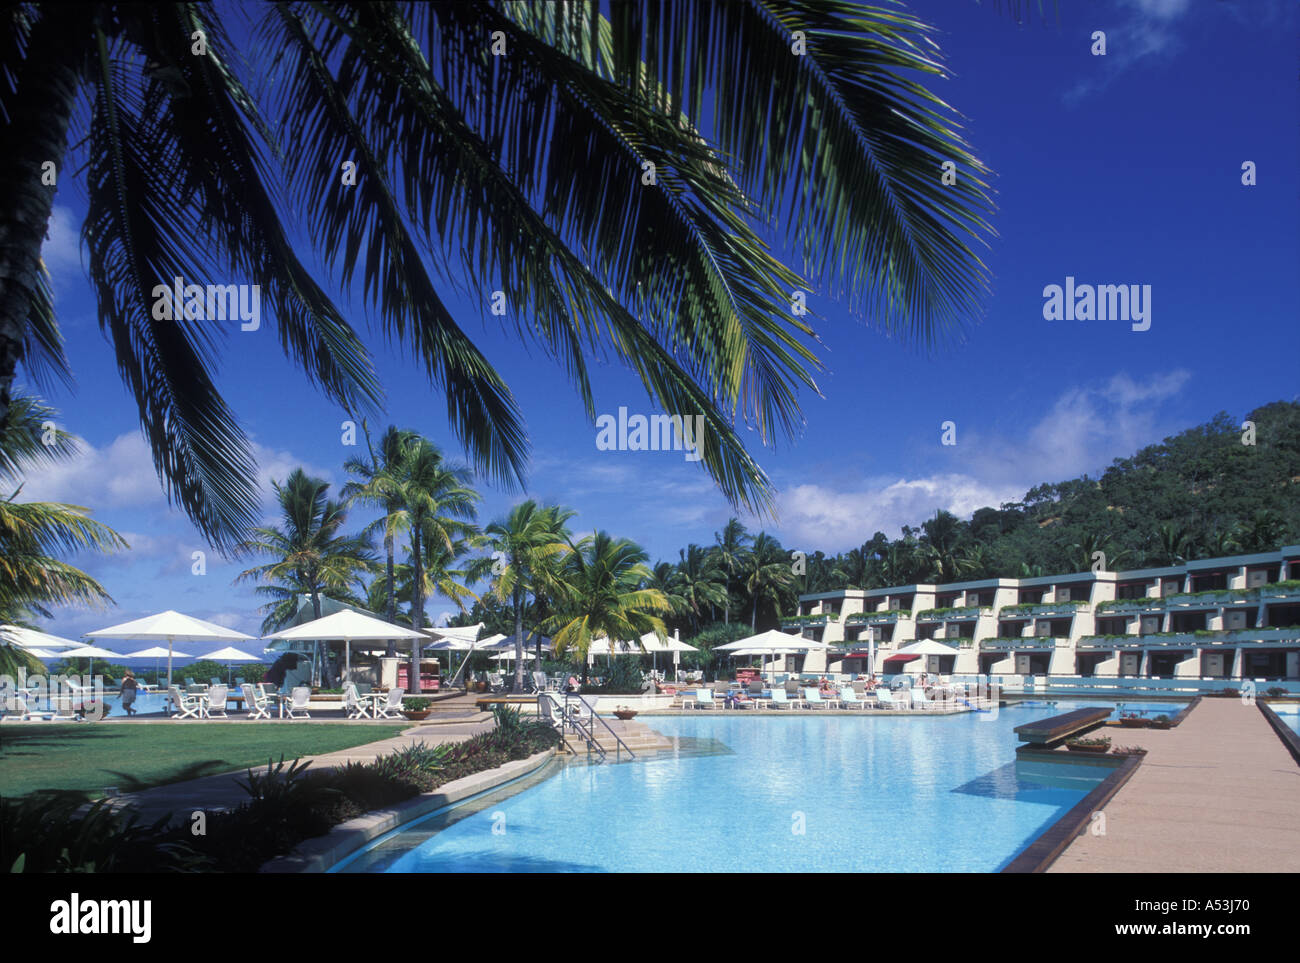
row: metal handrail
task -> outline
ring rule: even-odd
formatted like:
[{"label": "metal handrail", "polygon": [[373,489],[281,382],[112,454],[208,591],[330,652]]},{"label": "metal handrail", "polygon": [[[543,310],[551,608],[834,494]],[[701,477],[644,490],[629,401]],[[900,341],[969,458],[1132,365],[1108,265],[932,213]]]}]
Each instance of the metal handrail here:
[{"label": "metal handrail", "polygon": [[[570,696],[577,698],[589,711],[592,720],[598,720],[614,737],[616,741],[616,759],[620,758],[619,754],[620,750],[628,750],[630,758],[635,758],[635,754],[603,717],[596,712],[593,704],[587,704],[580,694],[565,692],[564,714],[566,718],[572,720],[568,704]],[[594,743],[599,749],[599,744],[595,742],[594,733],[589,731],[587,735],[591,743]],[[574,720],[575,727],[581,729],[580,725]],[[588,726],[589,730],[594,728],[589,721]]]}]

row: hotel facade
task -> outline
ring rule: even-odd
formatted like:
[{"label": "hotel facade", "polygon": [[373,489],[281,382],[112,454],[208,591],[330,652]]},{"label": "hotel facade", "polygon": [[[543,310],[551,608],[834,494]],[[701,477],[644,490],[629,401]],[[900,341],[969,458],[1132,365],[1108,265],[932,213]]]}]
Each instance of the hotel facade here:
[{"label": "hotel facade", "polygon": [[[944,584],[918,584],[866,590],[845,590],[800,596],[799,613],[782,619],[782,629],[828,645],[824,665],[818,651],[809,652],[804,671],[867,672],[870,657],[878,674],[929,671],[947,674],[1036,677],[1300,680],[1300,546],[1288,546],[1274,552],[1199,560],[1176,566],[1116,572],[1100,571],[1016,579],[1000,578]],[[929,639],[950,646],[953,654],[918,657],[892,655],[910,642]]]}]

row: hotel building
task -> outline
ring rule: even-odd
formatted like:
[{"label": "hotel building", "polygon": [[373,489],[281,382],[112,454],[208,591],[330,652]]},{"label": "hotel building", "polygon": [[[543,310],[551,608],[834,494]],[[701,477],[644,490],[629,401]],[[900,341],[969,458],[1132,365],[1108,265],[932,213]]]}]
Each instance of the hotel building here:
[{"label": "hotel building", "polygon": [[[819,650],[808,653],[804,671],[866,671],[868,654],[874,652],[877,673],[932,671],[956,675],[1112,677],[1283,680],[1300,680],[1300,546],[1288,546],[1274,552],[1199,560],[1176,566],[1115,572],[1101,571],[1016,579],[1000,578],[944,584],[918,584],[866,590],[845,590],[801,596],[798,614],[783,618],[782,630],[831,645],[823,663]],[[891,657],[900,647],[926,638],[952,647],[952,656]]]}]

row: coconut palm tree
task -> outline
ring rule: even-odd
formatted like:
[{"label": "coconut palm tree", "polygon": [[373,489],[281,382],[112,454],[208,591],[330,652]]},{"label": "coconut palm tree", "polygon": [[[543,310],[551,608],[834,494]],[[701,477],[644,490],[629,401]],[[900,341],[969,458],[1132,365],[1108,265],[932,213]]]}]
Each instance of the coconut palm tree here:
[{"label": "coconut palm tree", "polygon": [[790,590],[794,580],[789,561],[776,540],[765,532],[760,532],[754,539],[753,545],[742,561],[741,583],[751,600],[751,631],[756,633],[756,618],[760,604],[768,605],[778,615],[784,599],[791,594]]},{"label": "coconut palm tree", "polygon": [[[343,286],[354,282],[381,335],[415,355],[446,396],[449,422],[479,468],[504,481],[521,476],[528,440],[512,394],[447,306],[454,278],[484,278],[484,302],[563,365],[591,417],[595,413],[588,359],[615,356],[638,375],[662,411],[703,415],[702,463],[732,501],[754,508],[769,505],[772,489],[733,428],[739,415],[765,444],[802,430],[798,391],[816,388],[815,331],[792,307],[791,291],[824,291],[891,335],[934,343],[975,317],[988,274],[976,251],[990,233],[987,170],[963,142],[956,113],[919,82],[944,76],[933,29],[901,9],[796,0],[707,4],[601,3],[530,4],[495,2],[265,4],[251,34],[224,7],[198,3],[13,3],[0,12],[0,116],[5,117],[0,238],[0,415],[20,366],[67,369],[40,254],[56,195],[49,180],[82,178],[88,205],[82,231],[99,314],[167,492],[215,543],[236,543],[256,521],[258,501],[250,445],[213,378],[225,339],[204,306],[184,295],[185,316],[165,324],[171,281],[259,285],[268,326],[294,365],[349,411],[378,403],[380,389],[359,336],[295,251],[282,216],[305,210],[306,241]],[[961,169],[956,185],[937,187],[940,159]],[[799,250],[803,277],[770,251]]]},{"label": "coconut palm tree", "polygon": [[[329,498],[329,483],[298,468],[282,483],[272,482],[281,517],[279,525],[258,526],[238,547],[239,552],[271,556],[272,561],[240,572],[234,582],[257,582],[256,594],[270,600],[263,605],[262,633],[269,633],[287,625],[296,613],[300,594],[310,596],[315,620],[322,617],[321,598],[326,595],[347,605],[363,606],[363,579],[376,565],[368,537],[343,533],[349,515],[344,502]],[[322,670],[327,684],[333,684],[333,672],[327,659]]]},{"label": "coconut palm tree", "polygon": [[[365,529],[363,534],[372,535],[382,530],[386,558],[385,577],[374,582],[385,590],[383,609],[390,624],[397,621],[395,586],[396,514],[401,507],[399,478],[397,472],[405,447],[417,436],[414,432],[400,430],[390,424],[381,437],[377,448],[371,441],[367,424],[362,422],[370,459],[350,458],[345,462],[344,469],[357,480],[346,483],[340,493],[349,502],[381,508],[385,514]],[[387,655],[392,656],[395,649],[390,641]]]},{"label": "coconut palm tree", "polygon": [[[404,533],[409,540],[412,627],[418,631],[423,628],[427,584],[425,568],[427,558],[442,559],[442,552],[452,553],[459,541],[477,534],[473,524],[482,495],[470,486],[472,472],[466,467],[447,463],[438,448],[422,437],[413,436],[403,445],[390,483],[387,479],[381,487],[382,497],[392,498],[391,525],[394,531]],[[414,686],[419,678],[419,645],[412,645],[410,677]]]},{"label": "coconut palm tree", "polygon": [[515,671],[512,692],[523,691],[524,654],[523,620],[526,597],[531,594],[554,597],[562,590],[557,575],[560,562],[570,550],[566,524],[577,513],[557,506],[539,506],[534,500],[527,500],[514,506],[505,518],[493,522],[485,528],[486,546],[492,553],[490,560],[494,596],[501,601],[509,600],[514,617]]},{"label": "coconut palm tree", "polygon": [[715,544],[712,548],[714,563],[724,576],[724,585],[726,596],[724,602],[724,623],[729,623],[729,616],[732,586],[743,570],[749,550],[748,545],[750,538],[744,526],[739,519],[732,517],[720,532],[715,533]]},{"label": "coconut palm tree", "polygon": [[33,616],[52,617],[51,606],[70,605],[100,606],[113,601],[97,580],[58,556],[86,551],[115,552],[129,547],[125,540],[111,528],[90,518],[88,508],[58,503],[18,501],[27,470],[68,459],[77,453],[76,439],[55,427],[57,412],[29,395],[14,397],[0,420],[0,623],[27,625]]},{"label": "coconut palm tree", "polygon": [[679,550],[679,558],[671,582],[673,592],[682,598],[691,619],[692,630],[697,633],[702,623],[705,607],[712,613],[717,606],[725,606],[727,602],[727,591],[713,553],[702,546],[692,543],[685,549]]},{"label": "coconut palm tree", "polygon": [[592,639],[608,638],[612,647],[618,643],[639,643],[641,636],[653,630],[661,639],[667,637],[662,615],[671,610],[668,599],[660,590],[644,587],[650,574],[646,553],[634,542],[599,531],[570,545],[572,550],[564,557],[562,568],[562,590],[559,612],[547,621],[557,658],[569,655],[585,664]]}]

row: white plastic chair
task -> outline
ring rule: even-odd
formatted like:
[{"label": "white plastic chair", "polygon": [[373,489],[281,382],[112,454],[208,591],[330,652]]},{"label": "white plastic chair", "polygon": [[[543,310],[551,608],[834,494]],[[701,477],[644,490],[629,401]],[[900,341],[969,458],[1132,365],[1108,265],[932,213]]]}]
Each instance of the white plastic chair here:
[{"label": "white plastic chair", "polygon": [[270,703],[258,685],[244,684],[240,688],[245,700],[245,705],[248,711],[247,719],[271,719],[269,708]]},{"label": "white plastic chair", "polygon": [[224,684],[217,683],[211,687],[206,697],[203,714],[207,718],[217,717],[222,718],[227,718],[226,706],[228,691],[228,687]]},{"label": "white plastic chair", "polygon": [[310,702],[311,692],[310,688],[306,686],[300,686],[292,689],[290,702],[285,705],[286,716],[291,719],[305,718],[310,719],[308,708]]},{"label": "white plastic chair", "polygon": [[388,691],[386,704],[375,703],[375,718],[391,719],[400,717],[404,692],[403,688],[393,688]]},{"label": "white plastic chair", "polygon": [[361,701],[356,685],[349,682],[344,688],[343,697],[345,714],[348,719],[369,718],[371,714],[365,703]]},{"label": "white plastic chair", "polygon": [[187,718],[198,719],[202,717],[203,704],[202,699],[195,695],[187,693],[182,693],[178,686],[169,686],[169,695],[173,708],[172,719],[183,719]]}]

